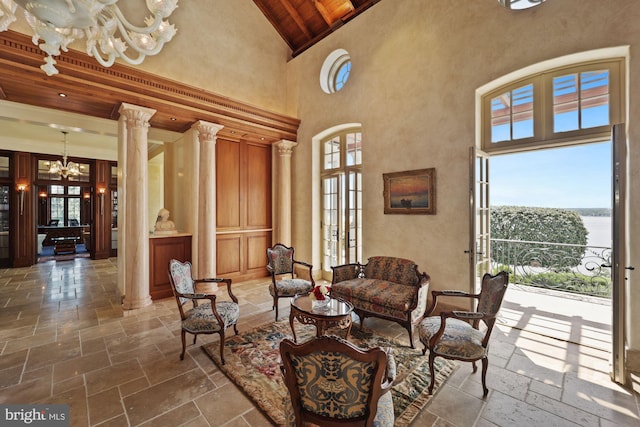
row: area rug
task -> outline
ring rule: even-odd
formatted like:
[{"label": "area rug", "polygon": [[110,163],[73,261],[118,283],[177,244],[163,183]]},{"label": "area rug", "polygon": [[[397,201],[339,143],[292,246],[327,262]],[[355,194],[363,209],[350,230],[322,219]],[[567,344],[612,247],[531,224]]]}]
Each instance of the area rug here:
[{"label": "area rug", "polygon": [[[277,425],[285,425],[285,420],[283,400],[287,395],[286,387],[283,382],[280,367],[279,343],[285,338],[293,339],[288,321],[281,321],[262,326],[238,335],[232,335],[225,340],[225,366],[220,363],[218,342],[201,346],[204,351],[229,378],[233,382]],[[397,368],[397,375],[392,391],[396,421],[394,426],[408,426],[426,405],[431,396],[428,392],[430,376],[427,356],[423,356],[421,351],[377,335],[368,329],[360,331],[358,326],[354,325],[348,340],[362,348],[370,348],[376,346],[393,347]],[[453,371],[456,364],[441,358],[436,358],[436,377],[434,393]],[[300,343],[315,336],[315,327],[296,324],[296,334]]]}]

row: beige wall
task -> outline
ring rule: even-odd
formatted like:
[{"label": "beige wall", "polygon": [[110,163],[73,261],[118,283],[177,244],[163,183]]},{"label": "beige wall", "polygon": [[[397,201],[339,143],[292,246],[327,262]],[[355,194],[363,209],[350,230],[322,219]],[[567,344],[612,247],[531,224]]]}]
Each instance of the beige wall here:
[{"label": "beige wall", "polygon": [[[147,58],[138,68],[222,95],[283,114],[285,105],[284,96],[286,92],[285,69],[290,49],[252,0],[181,0],[178,7],[169,19],[178,30],[176,35],[157,56]],[[121,6],[125,11],[129,8],[140,9],[142,0],[118,2],[128,6]]]},{"label": "beige wall", "polygon": [[[148,161],[148,190],[149,232],[154,231],[157,215],[160,209],[165,207],[164,194],[164,153],[161,153]],[[170,219],[174,221],[173,212],[170,211],[171,215]],[[177,222],[175,226],[179,228]]]},{"label": "beige wall", "polygon": [[[468,258],[464,252],[468,247],[468,150],[476,141],[476,90],[501,76],[546,60],[600,48],[630,45],[629,94],[636,94],[640,72],[635,56],[640,48],[640,8],[635,0],[604,2],[597,0],[572,0],[550,1],[530,11],[509,11],[499,6],[497,1],[467,1],[386,0],[380,3],[289,63],[287,70],[289,107],[302,121],[293,162],[293,241],[299,259],[312,258],[315,265],[320,265],[318,239],[310,239],[319,227],[313,214],[312,177],[313,137],[328,128],[347,122],[362,122],[364,147],[364,258],[374,255],[394,255],[411,258],[432,277],[432,289],[468,288]],[[437,170],[437,216],[383,215],[383,173],[433,167]],[[628,124],[630,174],[629,264],[640,268],[640,240],[632,238],[640,233],[640,172],[640,150],[635,148],[640,135],[640,97],[629,99]],[[353,65],[351,77],[343,90],[333,95],[324,94],[319,88],[318,73],[325,57],[336,48],[344,48],[350,53]],[[640,347],[640,309],[640,277],[629,276],[629,339],[634,352]]]}]

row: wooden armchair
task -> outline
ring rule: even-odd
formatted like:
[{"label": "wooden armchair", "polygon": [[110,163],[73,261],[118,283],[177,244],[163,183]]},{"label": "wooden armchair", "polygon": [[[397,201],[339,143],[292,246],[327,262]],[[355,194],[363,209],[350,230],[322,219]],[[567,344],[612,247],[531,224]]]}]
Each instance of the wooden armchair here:
[{"label": "wooden armchair", "polygon": [[291,404],[285,401],[288,425],[303,426],[315,425],[324,427],[337,426],[374,426],[384,426],[393,427],[394,421],[393,403],[390,391],[395,375],[395,364],[392,354],[379,347],[365,350],[359,348],[347,341],[337,337],[322,336],[298,345],[285,338],[280,344],[280,350],[284,380],[289,392]]},{"label": "wooden armchair", "polygon": [[[225,363],[224,356],[224,350],[225,330],[232,325],[237,336],[237,323],[239,316],[238,298],[232,293],[232,279],[214,278],[196,280],[192,278],[192,268],[190,262],[182,262],[172,259],[169,263],[169,277],[173,292],[180,312],[181,321],[182,352],[179,359],[184,360],[186,345],[186,332],[194,335],[193,345],[195,345],[198,334],[220,334],[220,357],[223,365]],[[217,301],[217,292],[209,293],[198,292],[197,283],[217,284],[225,284],[230,301]],[[192,302],[192,308],[188,309],[184,307],[188,302]],[[198,303],[202,300],[209,300],[205,303]]]},{"label": "wooden armchair", "polygon": [[[429,349],[429,362],[431,377],[429,392],[432,393],[434,385],[434,359],[438,356],[450,359],[471,362],[473,366],[473,373],[477,371],[476,360],[482,360],[482,382],[484,397],[489,393],[486,384],[486,374],[488,366],[488,346],[491,333],[504,296],[508,285],[508,274],[505,270],[495,275],[485,274],[482,280],[481,291],[478,295],[460,291],[432,291],[433,301],[427,316],[420,322],[418,329],[421,341],[424,345],[423,354]],[[437,300],[440,296],[473,299],[478,302],[476,311],[450,311],[442,312],[437,316],[429,316],[436,308]],[[481,320],[485,326],[481,331],[480,326]]]},{"label": "wooden armchair", "polygon": [[[272,281],[269,287],[269,291],[273,299],[273,307],[275,310],[275,319],[277,322],[278,314],[278,299],[285,297],[289,298],[301,293],[308,293],[316,286],[312,274],[312,264],[294,259],[294,248],[278,243],[266,250],[267,260],[267,269],[271,275]],[[308,270],[308,274],[309,280],[296,277],[295,270],[296,264]]]}]

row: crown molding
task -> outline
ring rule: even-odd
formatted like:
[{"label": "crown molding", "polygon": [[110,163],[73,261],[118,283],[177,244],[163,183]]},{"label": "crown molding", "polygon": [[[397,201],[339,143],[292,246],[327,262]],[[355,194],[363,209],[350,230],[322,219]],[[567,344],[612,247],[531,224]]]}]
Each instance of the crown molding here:
[{"label": "crown molding", "polygon": [[[118,120],[118,108],[124,102],[157,110],[150,121],[151,127],[182,133],[188,130],[195,122],[203,120],[224,126],[218,136],[223,137],[227,135],[263,143],[273,143],[283,139],[296,140],[300,119],[272,112],[188,85],[117,63],[108,68],[100,65],[90,56],[72,49],[56,58],[59,75],[47,76],[40,68],[44,53],[32,43],[30,36],[10,30],[0,33],[0,99],[107,119]],[[67,94],[65,98],[59,97],[60,92]]]}]

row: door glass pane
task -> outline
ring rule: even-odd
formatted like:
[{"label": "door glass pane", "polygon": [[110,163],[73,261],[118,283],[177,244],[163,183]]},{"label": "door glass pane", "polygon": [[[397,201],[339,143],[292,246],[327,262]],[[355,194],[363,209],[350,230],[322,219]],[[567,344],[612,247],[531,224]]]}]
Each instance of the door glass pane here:
[{"label": "door glass pane", "polygon": [[338,258],[338,238],[339,234],[338,211],[338,181],[336,177],[324,178],[323,181],[323,267],[326,271],[330,271],[331,266],[339,265]]},{"label": "door glass pane", "polygon": [[359,255],[361,252],[361,236],[362,230],[361,226],[362,212],[362,207],[361,202],[362,198],[361,191],[361,173],[357,172],[349,172],[348,205],[348,210],[347,214],[348,220],[348,240],[347,244],[348,252],[348,258],[347,262],[351,262],[362,261]]}]

